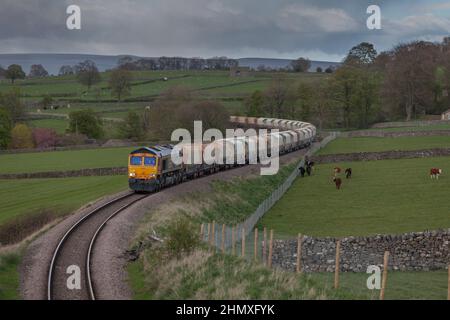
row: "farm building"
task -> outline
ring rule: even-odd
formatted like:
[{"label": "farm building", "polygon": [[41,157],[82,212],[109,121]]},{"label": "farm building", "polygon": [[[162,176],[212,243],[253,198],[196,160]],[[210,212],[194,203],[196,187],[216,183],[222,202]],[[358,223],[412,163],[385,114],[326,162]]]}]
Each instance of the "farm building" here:
[{"label": "farm building", "polygon": [[251,75],[251,71],[250,67],[231,67],[230,70],[230,77],[246,77]]}]

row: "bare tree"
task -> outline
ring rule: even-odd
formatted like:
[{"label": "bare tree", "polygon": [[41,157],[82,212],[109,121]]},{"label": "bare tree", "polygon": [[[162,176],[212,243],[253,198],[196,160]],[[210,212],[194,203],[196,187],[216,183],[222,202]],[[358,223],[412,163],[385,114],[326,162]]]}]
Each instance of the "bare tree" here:
[{"label": "bare tree", "polygon": [[432,43],[420,41],[400,45],[394,48],[391,54],[392,57],[386,66],[386,71],[383,91],[384,103],[389,109],[390,113],[404,115],[407,121],[411,120],[416,114],[426,112],[429,107],[433,104],[433,93],[435,81],[435,75],[436,65],[440,52],[440,47]]},{"label": "bare tree", "polygon": [[120,102],[123,97],[131,95],[131,83],[132,77],[131,72],[125,69],[115,69],[112,73],[109,81],[109,85],[111,89],[111,94],[116,97]]},{"label": "bare tree", "polygon": [[88,90],[94,85],[100,82],[101,81],[101,77],[97,67],[95,63],[91,60],[87,60],[80,63],[75,67],[77,76],[79,82],[84,85],[87,86]]},{"label": "bare tree", "polygon": [[292,61],[291,64],[292,67],[295,72],[306,72],[310,69],[311,65],[311,61],[309,59],[300,57],[296,60]]},{"label": "bare tree", "polygon": [[285,112],[285,109],[288,98],[288,92],[289,86],[286,80],[279,77],[275,77],[270,86],[264,91],[265,97],[265,108],[268,114],[272,117],[282,117]]}]

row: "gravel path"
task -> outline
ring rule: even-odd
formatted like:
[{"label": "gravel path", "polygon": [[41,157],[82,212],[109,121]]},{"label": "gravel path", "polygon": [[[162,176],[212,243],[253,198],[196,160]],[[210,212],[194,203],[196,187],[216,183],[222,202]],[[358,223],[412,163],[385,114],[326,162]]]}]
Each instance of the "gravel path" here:
[{"label": "gravel path", "polygon": [[[222,172],[187,182],[151,195],[138,203],[127,209],[109,221],[98,237],[93,253],[92,266],[92,273],[98,299],[108,299],[121,300],[130,299],[132,295],[127,282],[127,273],[125,267],[127,262],[124,252],[128,249],[139,222],[147,212],[159,205],[171,200],[178,196],[194,192],[204,192],[210,190],[212,180],[229,180],[236,177],[259,175],[259,166],[253,165]],[[47,279],[49,266],[53,252],[62,236],[75,222],[94,208],[102,205],[121,194],[106,197],[81,209],[41,236],[29,245],[23,259],[20,272],[21,276],[20,290],[23,298],[35,300],[46,299]],[[281,157],[280,163],[285,164],[297,161],[305,154],[307,150],[300,150]],[[125,195],[128,191],[120,193]]]}]

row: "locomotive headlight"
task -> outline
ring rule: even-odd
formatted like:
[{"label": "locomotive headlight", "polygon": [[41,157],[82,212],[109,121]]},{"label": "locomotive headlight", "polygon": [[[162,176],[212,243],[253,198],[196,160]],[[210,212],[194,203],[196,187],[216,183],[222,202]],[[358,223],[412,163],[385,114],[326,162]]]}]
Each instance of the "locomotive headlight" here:
[{"label": "locomotive headlight", "polygon": [[135,177],[136,175],[136,173],[132,172],[130,174],[129,172],[129,177]]}]

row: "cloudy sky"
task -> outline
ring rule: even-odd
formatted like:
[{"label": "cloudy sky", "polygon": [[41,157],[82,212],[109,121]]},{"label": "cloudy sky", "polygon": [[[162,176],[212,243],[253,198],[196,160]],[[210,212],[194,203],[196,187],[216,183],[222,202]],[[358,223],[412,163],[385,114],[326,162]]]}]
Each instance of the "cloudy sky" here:
[{"label": "cloudy sky", "polygon": [[[342,0],[338,1],[324,0],[61,0],[0,0],[0,53],[62,53],[129,54],[144,56],[210,56],[292,58],[306,56],[314,60],[339,61],[352,46],[362,41],[371,41],[379,51],[388,49],[397,43],[417,39],[437,41],[450,34],[450,1],[416,0]],[[366,26],[367,15],[366,10],[371,3],[381,6],[382,20],[382,30],[368,30]],[[71,4],[80,5],[82,29],[69,31],[66,27],[66,7]]]}]

